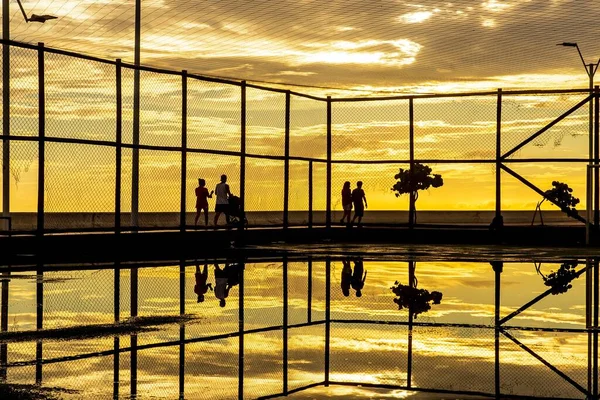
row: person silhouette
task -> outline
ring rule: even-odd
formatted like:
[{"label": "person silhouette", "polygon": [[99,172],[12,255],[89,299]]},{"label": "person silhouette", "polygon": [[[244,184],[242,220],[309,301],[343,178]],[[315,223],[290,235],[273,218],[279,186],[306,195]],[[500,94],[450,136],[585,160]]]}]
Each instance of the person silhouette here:
[{"label": "person silhouette", "polygon": [[198,181],[198,186],[195,190],[196,199],[196,213],[194,225],[197,226],[198,222],[200,216],[202,211],[204,211],[205,219],[205,226],[208,226],[208,198],[212,198],[214,191],[208,192],[208,189],[205,187],[207,182],[203,179],[199,178]]},{"label": "person silhouette", "polygon": [[[352,274],[351,280],[351,284],[352,288],[356,290],[356,297],[362,297],[362,291],[366,279],[367,273],[364,269],[363,263],[362,259],[359,258],[354,261],[354,270]],[[363,277],[363,270],[365,275]]]},{"label": "person silhouette", "polygon": [[341,289],[344,296],[348,297],[350,293],[349,292],[351,286],[352,274],[352,270],[350,264],[350,260],[345,258],[342,262],[343,266],[341,274]]},{"label": "person silhouette", "polygon": [[220,269],[219,265],[215,262],[214,267],[215,267],[214,272],[215,282],[214,293],[216,298],[219,299],[219,303],[220,307],[225,307],[226,303],[226,299],[229,293],[227,271]]},{"label": "person silhouette", "polygon": [[[357,187],[352,192],[352,200],[354,205],[355,213],[351,223],[352,225],[358,217],[358,222],[357,226],[361,228],[361,222],[364,215],[364,209],[367,208],[367,201],[364,190],[362,188],[363,182],[358,180]],[[364,205],[362,204],[364,200]]]},{"label": "person silhouette", "polygon": [[343,186],[341,193],[342,199],[342,204],[344,213],[342,218],[340,221],[341,224],[344,224],[344,219],[348,218],[347,219],[347,224],[350,224],[352,205],[352,194],[349,181],[346,181]]},{"label": "person silhouette", "polygon": [[200,272],[200,268],[198,263],[196,264],[195,281],[196,283],[194,287],[194,291],[197,295],[197,302],[200,303],[205,301],[204,294],[207,294],[208,289],[213,290],[211,283],[207,283],[208,273],[208,265],[205,263],[204,267],[202,272]]},{"label": "person silhouette", "polygon": [[217,227],[218,220],[222,212],[225,214],[227,224],[231,223],[230,222],[229,211],[230,210],[229,203],[229,198],[231,194],[229,186],[226,182],[227,181],[227,177],[224,173],[221,177],[221,181],[216,187],[214,191],[216,195],[216,200],[214,222],[214,226]]}]

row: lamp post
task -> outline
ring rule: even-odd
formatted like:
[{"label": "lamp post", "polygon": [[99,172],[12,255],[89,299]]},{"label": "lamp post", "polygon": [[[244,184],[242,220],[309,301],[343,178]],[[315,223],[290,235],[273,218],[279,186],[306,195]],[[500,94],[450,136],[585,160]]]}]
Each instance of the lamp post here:
[{"label": "lamp post", "polygon": [[[591,97],[589,105],[589,165],[597,164],[598,160],[594,160],[598,157],[599,150],[599,138],[594,135],[593,101]],[[600,59],[595,63],[586,63],[584,59],[577,43],[573,42],[565,42],[557,44],[559,46],[572,47],[576,48],[589,79],[589,90],[590,96],[594,95],[594,77],[600,63]],[[597,165],[594,169],[594,218],[595,230],[597,231],[600,218],[599,201],[600,203],[599,188],[600,177]],[[589,209],[593,205],[589,204],[586,204],[586,209]],[[591,167],[587,167],[586,171]],[[589,225],[589,217],[588,219],[588,227]]]},{"label": "lamp post", "polygon": [[[2,149],[2,213],[3,217],[10,217],[10,141],[7,139],[10,135],[10,45],[7,41],[2,44],[2,80],[3,84],[2,97],[2,134],[3,138]],[[9,0],[2,0],[2,39],[6,41],[10,40],[10,19]],[[30,18],[26,14],[20,0],[16,0],[26,22],[38,22],[43,23],[48,20],[58,18],[51,15],[41,15],[32,14]],[[4,225],[4,230],[9,230],[8,226]]]}]

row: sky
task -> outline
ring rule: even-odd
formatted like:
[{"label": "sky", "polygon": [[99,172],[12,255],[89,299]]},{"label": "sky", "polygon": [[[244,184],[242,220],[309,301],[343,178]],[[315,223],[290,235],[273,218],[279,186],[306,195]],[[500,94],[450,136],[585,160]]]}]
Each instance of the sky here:
[{"label": "sky", "polygon": [[[351,1],[142,1],[141,56],[142,64],[260,83],[335,98],[407,94],[533,89],[587,88],[588,80],[575,48],[555,46],[562,41],[578,42],[587,62],[597,62],[600,52],[594,41],[594,23],[600,15],[600,3],[575,1],[461,1],[457,2]],[[59,17],[44,24],[25,23],[16,4],[10,3],[11,39],[133,62],[134,3],[110,1],[37,1],[23,2],[28,14],[51,14]],[[114,67],[47,53],[46,62],[46,136],[107,140],[115,139]],[[493,159],[495,154],[496,100],[495,95],[462,98],[415,100],[415,156],[419,159]],[[48,144],[46,151],[46,211],[111,211],[114,206],[114,153],[111,149],[84,145]],[[408,100],[332,104],[333,160],[408,160]],[[188,79],[188,145],[195,148],[240,151],[240,87]],[[141,144],[173,146],[181,144],[181,77],[141,72]],[[494,210],[494,166],[490,164],[429,164],[444,177],[444,186],[420,197],[417,209]],[[502,152],[507,151],[585,98],[583,94],[503,96],[502,106]],[[247,152],[260,155],[283,155],[285,95],[249,89],[247,93]],[[179,211],[180,155],[163,151],[141,151],[140,211]],[[37,61],[35,51],[14,48],[11,52],[11,134],[37,136]],[[510,158],[587,158],[587,105],[583,106]],[[408,209],[407,198],[396,199],[390,189],[400,164],[362,165],[341,163],[333,165],[333,204],[339,203],[338,192],[345,180],[364,182],[372,210]],[[324,102],[292,96],[290,155],[325,158],[326,115]],[[283,205],[283,162],[247,158],[247,210],[280,210]],[[36,211],[37,148],[33,142],[13,142],[11,159],[11,210]],[[204,177],[212,189],[222,172],[228,174],[233,193],[239,193],[239,161],[238,157],[189,154],[186,187],[189,211],[193,211],[193,191],[197,178]],[[582,163],[522,163],[509,166],[545,190],[556,179],[568,182],[585,204],[585,168]],[[503,208],[532,211],[539,200],[538,195],[503,172]],[[307,209],[307,162],[292,162],[290,209]],[[133,73],[123,70],[123,141],[131,142]],[[129,208],[131,151],[123,153],[123,211]],[[315,209],[324,209],[324,168],[315,166]]]}]

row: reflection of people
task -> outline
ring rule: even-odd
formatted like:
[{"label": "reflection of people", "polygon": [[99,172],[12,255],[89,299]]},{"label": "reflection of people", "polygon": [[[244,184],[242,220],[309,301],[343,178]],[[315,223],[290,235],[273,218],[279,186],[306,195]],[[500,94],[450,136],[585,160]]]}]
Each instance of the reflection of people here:
[{"label": "reflection of people", "polygon": [[224,269],[227,275],[227,282],[228,290],[237,285],[240,284],[241,276],[242,269],[244,268],[243,264],[228,264]]},{"label": "reflection of people", "polygon": [[202,272],[200,272],[199,264],[196,264],[195,280],[196,282],[194,289],[194,292],[198,295],[197,302],[204,302],[204,294],[208,292],[209,287],[212,291],[212,284],[206,282],[208,277],[208,266],[209,265],[205,264]]},{"label": "reflection of people", "polygon": [[215,278],[215,282],[214,293],[216,298],[219,299],[219,303],[220,307],[225,307],[226,303],[226,298],[228,297],[229,289],[227,286],[228,280],[227,271],[221,270],[218,264],[215,264],[214,267],[215,267],[214,274]]},{"label": "reflection of people", "polygon": [[352,276],[352,270],[350,264],[350,260],[346,259],[342,260],[343,266],[341,274],[341,285],[342,293],[347,297],[349,296],[349,292],[351,284]]},{"label": "reflection of people", "polygon": [[221,213],[225,213],[226,221],[229,225],[230,220],[229,217],[229,198],[231,195],[229,185],[226,183],[227,179],[227,175],[221,175],[221,183],[217,184],[215,189],[216,199],[214,222],[215,227],[217,226],[218,220]]},{"label": "reflection of people", "polygon": [[[363,261],[361,259],[357,259],[354,263],[354,270],[352,274],[351,283],[352,288],[356,290],[356,297],[361,297],[362,293],[361,290],[363,289],[367,274],[364,270]],[[365,275],[363,277],[363,270]]]},{"label": "reflection of people", "polygon": [[195,218],[195,224],[196,226],[202,210],[204,211],[205,219],[205,226],[208,226],[208,198],[212,198],[213,190],[209,193],[206,187],[206,183],[204,179],[198,179],[199,186],[195,190],[195,194],[197,198],[196,205],[197,212]]},{"label": "reflection of people", "polygon": [[357,187],[352,192],[352,200],[354,205],[355,213],[352,222],[353,224],[358,216],[358,227],[362,226],[361,225],[362,218],[364,214],[364,209],[367,208],[367,202],[366,197],[364,191],[362,188],[363,181],[357,181]]},{"label": "reflection of people", "polygon": [[343,224],[345,219],[347,219],[347,223],[350,224],[352,205],[352,194],[349,181],[345,181],[341,194],[342,198],[342,204],[344,212],[343,216],[339,223]]}]

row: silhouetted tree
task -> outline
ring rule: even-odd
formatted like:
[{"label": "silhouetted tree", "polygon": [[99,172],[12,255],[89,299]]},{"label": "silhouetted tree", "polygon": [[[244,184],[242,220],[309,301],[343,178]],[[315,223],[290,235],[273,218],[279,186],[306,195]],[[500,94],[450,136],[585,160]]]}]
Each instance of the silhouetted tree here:
[{"label": "silhouetted tree", "polygon": [[552,189],[546,190],[544,193],[544,197],[537,205],[533,215],[532,224],[534,223],[536,214],[539,211],[541,223],[543,225],[543,220],[541,206],[544,201],[548,200],[560,207],[562,212],[566,213],[566,215],[573,218],[577,218],[578,212],[575,207],[576,205],[580,203],[580,200],[572,195],[573,189],[571,188],[565,183],[554,181],[552,183]]},{"label": "silhouetted tree", "polygon": [[395,281],[394,285],[390,288],[397,297],[393,300],[398,306],[398,310],[407,309],[416,318],[420,314],[430,310],[432,304],[440,304],[442,299],[442,293],[437,291],[432,291],[431,293],[425,289],[417,289],[418,281],[414,273],[416,263],[411,263],[409,266],[410,271],[409,276],[412,277],[412,281],[407,285],[402,285],[399,281]]},{"label": "silhouetted tree", "polygon": [[406,169],[400,168],[398,173],[393,177],[398,180],[391,189],[396,192],[394,196],[398,197],[404,194],[408,194],[413,197],[415,204],[418,198],[418,190],[426,190],[431,187],[435,188],[443,186],[443,180],[441,174],[431,174],[432,169],[426,165],[415,163],[412,169]]},{"label": "silhouetted tree", "polygon": [[541,263],[538,264],[534,263],[537,272],[541,275],[545,285],[551,287],[551,293],[555,295],[567,292],[568,290],[572,288],[571,281],[577,277],[577,273],[575,267],[579,264],[575,261],[568,261],[561,264],[561,265],[557,271],[552,271],[547,276],[542,273],[540,269],[541,267]]}]

